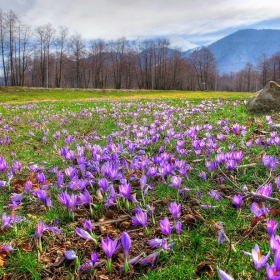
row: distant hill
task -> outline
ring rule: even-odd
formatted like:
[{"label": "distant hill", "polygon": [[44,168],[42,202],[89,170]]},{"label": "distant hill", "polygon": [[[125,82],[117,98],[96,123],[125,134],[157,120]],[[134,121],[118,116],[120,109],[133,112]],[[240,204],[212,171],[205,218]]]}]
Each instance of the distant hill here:
[{"label": "distant hill", "polygon": [[208,47],[215,57],[217,62],[217,67],[220,74],[234,72],[238,71],[245,67],[246,63],[251,62],[254,66],[263,52],[269,57],[280,51],[280,30],[275,30],[265,29],[261,30],[249,29],[243,29],[245,30],[240,30],[217,41],[208,46]]},{"label": "distant hill", "polygon": [[[248,29],[243,29],[245,30],[240,30],[221,39],[207,46],[213,54],[216,59],[219,72],[221,74],[233,72],[237,72],[245,67],[246,63],[251,62],[254,66],[257,62],[263,52],[265,54],[269,57],[280,51],[280,30],[262,29],[264,30]],[[192,51],[199,50],[200,47],[196,47],[196,48],[188,50],[183,54],[188,57]]]}]

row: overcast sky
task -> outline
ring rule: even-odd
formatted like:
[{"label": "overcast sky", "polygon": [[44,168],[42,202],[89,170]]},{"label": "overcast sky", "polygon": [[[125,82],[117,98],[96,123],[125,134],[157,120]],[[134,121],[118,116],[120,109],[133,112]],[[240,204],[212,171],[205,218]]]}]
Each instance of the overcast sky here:
[{"label": "overcast sky", "polygon": [[168,37],[174,35],[178,35],[193,43],[202,44],[219,39],[240,29],[248,28],[265,29],[280,29],[280,0],[0,0],[0,7],[5,13],[11,9],[16,13],[23,22],[28,24],[33,27],[50,23],[56,28],[61,25],[67,26],[73,34],[74,30],[82,35],[84,39],[93,39],[102,38],[107,40],[114,39],[124,36],[130,40],[141,38]]}]

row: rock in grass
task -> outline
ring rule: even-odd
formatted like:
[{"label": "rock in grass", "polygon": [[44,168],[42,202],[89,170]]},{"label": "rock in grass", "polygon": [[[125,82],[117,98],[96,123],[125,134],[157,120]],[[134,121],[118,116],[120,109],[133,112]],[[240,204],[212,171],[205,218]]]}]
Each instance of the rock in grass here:
[{"label": "rock in grass", "polygon": [[249,100],[247,104],[249,111],[256,112],[260,112],[269,111],[273,110],[278,111],[280,110],[280,85],[273,81],[271,81],[267,83],[263,89],[255,93]]}]

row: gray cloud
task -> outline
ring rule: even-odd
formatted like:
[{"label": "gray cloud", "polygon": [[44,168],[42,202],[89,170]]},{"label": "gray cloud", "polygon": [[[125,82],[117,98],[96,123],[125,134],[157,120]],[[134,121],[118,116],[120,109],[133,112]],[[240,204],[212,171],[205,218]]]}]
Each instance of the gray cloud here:
[{"label": "gray cloud", "polygon": [[188,39],[202,38],[203,36],[212,40],[215,36],[218,38],[223,30],[235,28],[246,28],[261,22],[272,20],[276,26],[276,19],[279,19],[279,25],[274,28],[280,28],[280,0],[183,0],[91,0],[0,0],[0,7],[5,11],[12,9],[25,22],[33,26],[45,24],[51,22],[55,28],[61,25],[68,26],[72,32],[77,31],[86,39],[102,38],[107,39],[114,39],[125,35],[128,39],[143,38],[158,36],[180,35]]}]

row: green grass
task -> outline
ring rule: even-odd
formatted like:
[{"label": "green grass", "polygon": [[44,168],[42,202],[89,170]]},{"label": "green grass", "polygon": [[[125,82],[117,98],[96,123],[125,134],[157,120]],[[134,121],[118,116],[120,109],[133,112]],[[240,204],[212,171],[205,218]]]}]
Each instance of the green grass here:
[{"label": "green grass", "polygon": [[[127,91],[67,90],[11,88],[2,88],[0,95],[1,129],[2,135],[8,135],[11,143],[0,145],[1,154],[10,165],[16,159],[23,164],[22,172],[14,177],[24,179],[31,173],[27,167],[32,162],[45,167],[45,174],[48,180],[55,182],[56,176],[46,171],[55,166],[61,171],[76,162],[63,160],[59,153],[60,148],[68,145],[70,150],[76,150],[76,145],[91,146],[85,149],[85,156],[91,160],[91,149],[95,144],[103,147],[108,144],[108,137],[111,133],[124,132],[112,137],[114,144],[123,143],[124,151],[120,156],[130,161],[136,156],[127,151],[124,142],[126,138],[132,141],[138,141],[132,129],[144,130],[146,125],[169,122],[167,128],[160,132],[158,140],[154,143],[141,147],[150,158],[158,155],[159,147],[164,147],[164,151],[191,165],[187,178],[182,177],[182,186],[191,189],[181,201],[183,205],[182,216],[193,215],[195,209],[203,219],[197,219],[193,226],[183,220],[183,231],[180,237],[174,233],[170,239],[176,243],[171,251],[160,254],[154,269],[137,267],[138,279],[218,279],[216,268],[219,267],[234,276],[235,279],[263,279],[265,272],[263,268],[257,276],[249,257],[243,254],[242,250],[250,252],[256,243],[260,244],[262,254],[269,252],[268,237],[264,224],[260,223],[247,239],[243,236],[252,229],[250,224],[253,216],[249,209],[252,201],[244,201],[241,211],[231,207],[231,194],[240,192],[238,187],[247,186],[253,190],[267,179],[267,169],[259,163],[262,151],[272,155],[278,155],[279,147],[275,145],[265,149],[254,144],[250,149],[245,146],[247,139],[255,139],[254,130],[259,129],[269,132],[269,126],[265,121],[265,115],[251,116],[241,100],[249,99],[250,93],[194,92]],[[88,208],[80,207],[74,222],[58,200],[56,195],[61,191],[50,187],[48,193],[52,200],[54,208],[41,210],[42,202],[33,196],[31,201],[25,196],[22,207],[17,210],[17,215],[25,217],[31,214],[30,223],[21,222],[18,226],[18,234],[12,229],[0,236],[0,244],[11,241],[16,250],[8,255],[7,262],[0,269],[0,275],[7,273],[17,279],[42,279],[43,263],[39,261],[33,237],[37,221],[42,220],[45,224],[53,225],[55,217],[60,221],[58,227],[66,234],[61,241],[43,233],[43,254],[48,250],[69,243],[68,248],[74,249],[83,260],[89,259],[89,253],[100,248],[92,246],[88,248],[84,240],[79,240],[74,232],[76,227],[81,227],[85,218],[96,221],[105,214],[106,210],[94,197],[95,214],[90,216]],[[197,138],[208,140],[206,132],[215,136],[223,131],[216,121],[228,119],[227,127],[231,128],[236,123],[246,126],[247,131],[244,135],[229,133],[223,142],[216,142],[225,153],[229,151],[228,145],[233,144],[245,153],[241,164],[257,163],[256,168],[230,171],[222,167],[211,174],[206,170],[205,161],[214,160],[215,154],[212,150],[205,159],[205,148],[200,157],[204,161],[193,163],[196,157],[192,147],[192,139],[184,136],[189,127],[210,124],[214,127],[211,131],[197,131]],[[166,215],[172,220],[168,211],[168,204],[178,198],[175,189],[168,186],[171,179],[166,177],[166,184],[159,179],[153,180],[153,190],[148,192],[149,203],[157,202],[155,212],[157,225],[148,224],[153,235],[149,238],[163,237],[157,229],[159,220]],[[218,245],[218,239],[213,220],[222,221],[225,226],[225,232],[236,246],[236,252],[230,251],[228,242]],[[192,152],[181,155],[176,150],[177,139],[165,140],[172,126],[185,140],[184,148]],[[15,191],[13,186],[0,189],[0,208],[4,212],[10,213],[5,207],[9,200],[9,193]],[[224,192],[220,203],[206,194],[209,190],[218,188],[222,185],[231,189]],[[56,274],[63,278],[76,277],[73,267],[64,263]],[[212,210],[204,210],[199,207],[197,191],[203,192],[202,199],[203,203],[219,207]],[[207,262],[210,268],[209,275],[196,273],[198,265]],[[189,114],[185,113],[190,105],[198,109],[205,105],[211,108]],[[31,244],[33,252],[24,252],[21,247],[23,243]],[[207,182],[196,175],[202,170],[207,172]],[[139,187],[133,185],[132,191],[137,193],[137,199],[141,201]],[[225,174],[225,182],[219,184],[215,179]],[[69,134],[76,139],[67,145],[65,141]],[[113,208],[119,214],[128,213],[123,206],[120,210]],[[61,136],[56,139],[52,136],[59,131]],[[0,180],[6,180],[5,174],[0,173]],[[274,114],[274,120],[280,119],[280,114]],[[48,130],[45,143],[41,139]],[[164,118],[167,111],[171,111],[168,118]],[[218,104],[214,111],[211,103]],[[233,106],[234,101],[238,101],[238,107]],[[97,181],[100,176],[97,171],[95,175]],[[97,189],[98,185],[94,182],[93,189]],[[96,100],[81,100],[95,97]],[[4,124],[8,124],[8,128],[4,130]],[[90,194],[95,195],[89,186]],[[226,104],[224,99],[231,99]],[[279,165],[274,173],[279,172]],[[176,126],[180,120],[181,127]],[[15,157],[10,152],[16,152]],[[115,182],[116,189],[119,183]]]}]

